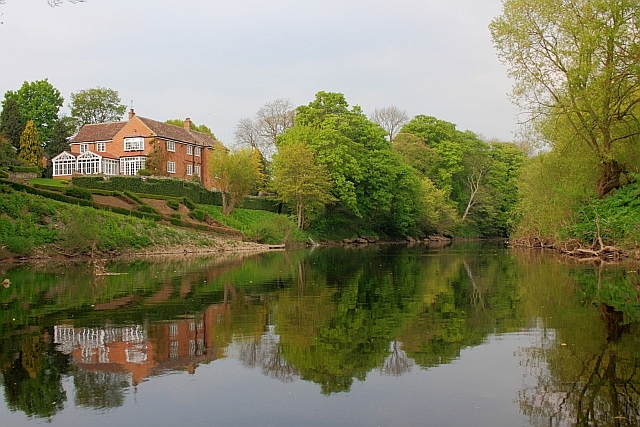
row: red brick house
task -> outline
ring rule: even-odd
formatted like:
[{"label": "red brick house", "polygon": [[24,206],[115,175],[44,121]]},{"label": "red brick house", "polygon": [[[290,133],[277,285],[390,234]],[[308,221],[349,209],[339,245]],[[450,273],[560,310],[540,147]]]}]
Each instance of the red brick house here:
[{"label": "red brick house", "polygon": [[211,188],[207,165],[208,157],[212,149],[224,149],[223,145],[207,134],[191,130],[191,122],[188,117],[184,123],[184,128],[137,116],[132,109],[129,113],[129,120],[125,122],[86,124],[70,141],[70,152],[64,151],[52,159],[54,178],[69,178],[74,175],[102,174],[107,175],[136,175],[140,169],[153,169],[154,175],[158,175],[193,180],[195,175],[206,188]]}]

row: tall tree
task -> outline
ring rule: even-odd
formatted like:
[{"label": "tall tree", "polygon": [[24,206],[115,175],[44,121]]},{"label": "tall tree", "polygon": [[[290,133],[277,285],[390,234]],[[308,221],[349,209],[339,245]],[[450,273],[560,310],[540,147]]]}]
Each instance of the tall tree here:
[{"label": "tall tree", "polygon": [[273,159],[273,176],[272,187],[284,202],[295,206],[298,227],[301,231],[306,225],[309,213],[323,209],[326,204],[335,200],[331,193],[331,181],[325,166],[316,164],[314,152],[302,142],[297,141],[280,148],[280,149]]},{"label": "tall tree", "polygon": [[249,194],[260,177],[260,173],[257,167],[252,160],[252,150],[246,148],[231,153],[223,149],[213,149],[209,159],[209,171],[213,185],[222,195],[222,204],[223,214],[227,216],[232,213],[236,205],[245,196]]},{"label": "tall tree", "polygon": [[295,113],[294,107],[289,99],[280,98],[267,103],[260,108],[254,118],[243,118],[236,124],[235,133],[235,139],[238,144],[259,149],[266,159],[270,159],[275,152],[276,148],[275,146],[278,136],[294,125]]},{"label": "tall tree", "polygon": [[16,97],[12,96],[3,101],[3,109],[0,115],[0,131],[16,149],[19,149],[20,143],[20,137],[24,129],[25,123],[19,109]]},{"label": "tall tree", "polygon": [[71,94],[69,107],[71,112],[71,116],[76,120],[78,129],[87,124],[111,122],[119,121],[125,113],[126,105],[120,104],[121,100],[117,91],[107,88],[97,87],[84,90]]},{"label": "tall tree", "polygon": [[49,83],[47,79],[29,83],[25,81],[18,91],[7,91],[5,94],[5,103],[11,98],[15,97],[22,119],[26,121],[33,120],[42,144],[45,145],[49,142],[54,125],[58,118],[58,112],[64,100],[59,91]]},{"label": "tall tree", "polygon": [[401,110],[397,107],[393,105],[389,107],[379,108],[375,109],[370,118],[372,122],[379,124],[388,134],[390,142],[393,142],[394,138],[403,125],[408,122],[409,119],[405,110]]},{"label": "tall tree", "polygon": [[45,151],[51,158],[59,154],[63,151],[68,151],[70,147],[69,144],[69,139],[75,128],[74,121],[68,117],[62,117],[56,121],[53,128],[51,139],[45,148]]},{"label": "tall tree", "polygon": [[515,79],[513,94],[515,102],[528,113],[531,119],[550,125],[545,129],[569,129],[570,132],[555,133],[551,142],[556,145],[577,144],[597,159],[600,165],[599,178],[595,186],[600,198],[621,185],[621,174],[625,171],[624,159],[618,154],[628,146],[637,147],[640,130],[640,117],[638,107],[640,98],[640,3],[634,0],[504,0],[503,14],[491,23],[490,30],[500,59],[509,66],[509,75]]},{"label": "tall tree", "polygon": [[21,137],[20,142],[19,159],[29,166],[35,166],[42,167],[42,159],[44,152],[40,142],[37,129],[33,120],[29,120],[26,125]]}]

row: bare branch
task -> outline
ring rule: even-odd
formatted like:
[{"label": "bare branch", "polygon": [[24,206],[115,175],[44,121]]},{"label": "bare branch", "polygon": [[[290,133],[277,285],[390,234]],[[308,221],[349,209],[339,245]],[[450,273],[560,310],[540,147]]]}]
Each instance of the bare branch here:
[{"label": "bare branch", "polygon": [[393,142],[393,139],[404,124],[408,122],[409,119],[405,110],[401,110],[393,105],[389,107],[376,108],[372,114],[370,119],[381,126],[388,133],[390,142]]}]

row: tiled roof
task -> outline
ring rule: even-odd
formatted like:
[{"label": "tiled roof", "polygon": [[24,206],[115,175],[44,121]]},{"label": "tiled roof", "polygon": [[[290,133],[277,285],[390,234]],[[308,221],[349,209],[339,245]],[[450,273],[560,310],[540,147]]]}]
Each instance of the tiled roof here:
[{"label": "tiled roof", "polygon": [[216,140],[208,135],[200,132],[186,130],[185,128],[176,126],[137,116],[141,121],[159,137],[163,137],[169,139],[182,142],[190,143],[203,146],[213,147],[216,142]]},{"label": "tiled roof", "polygon": [[125,126],[127,122],[111,122],[109,123],[85,124],[81,129],[70,141],[70,143],[103,141],[109,141]]}]

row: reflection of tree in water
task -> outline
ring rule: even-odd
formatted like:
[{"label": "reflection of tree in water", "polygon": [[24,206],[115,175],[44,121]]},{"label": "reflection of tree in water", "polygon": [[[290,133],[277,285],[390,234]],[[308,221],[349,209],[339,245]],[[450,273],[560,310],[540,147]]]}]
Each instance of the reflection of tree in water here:
[{"label": "reflection of tree in water", "polygon": [[390,345],[389,355],[388,355],[380,369],[380,372],[387,375],[399,376],[410,371],[414,364],[413,360],[407,356],[406,352],[401,349],[401,343],[395,340]]},{"label": "reflection of tree in water", "polygon": [[525,362],[531,369],[538,383],[519,392],[518,399],[522,412],[530,418],[533,425],[541,426],[640,426],[640,360],[637,336],[640,331],[636,326],[633,334],[623,334],[619,339],[607,340],[602,332],[581,337],[581,345],[559,345],[553,336],[545,338],[540,345],[524,350]]},{"label": "reflection of tree in water", "polygon": [[106,409],[118,407],[124,405],[125,393],[129,385],[127,375],[121,373],[93,371],[78,369],[73,374],[75,390],[75,396],[74,400],[76,406],[87,406],[98,409]]},{"label": "reflection of tree in water", "polygon": [[[20,343],[16,343],[12,346],[15,351],[12,363],[3,363],[3,371],[5,399],[10,410],[15,411],[21,410],[28,416],[48,418],[54,415],[62,409],[67,398],[61,383],[62,376],[68,369],[69,361],[67,356],[54,350],[52,346],[45,343],[40,335],[24,337]],[[1,345],[9,344],[5,342]]]},{"label": "reflection of tree in water", "polygon": [[286,382],[291,382],[299,376],[297,368],[287,362],[282,354],[279,342],[279,336],[273,332],[273,327],[270,326],[268,332],[259,337],[247,337],[236,342],[238,357],[242,364],[251,368],[260,367],[264,375]]}]

